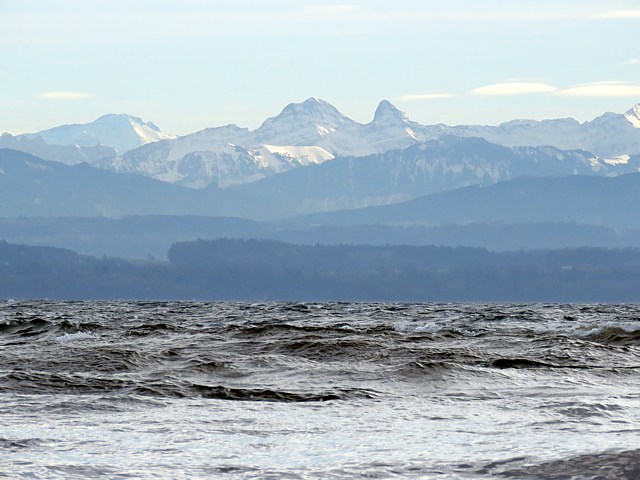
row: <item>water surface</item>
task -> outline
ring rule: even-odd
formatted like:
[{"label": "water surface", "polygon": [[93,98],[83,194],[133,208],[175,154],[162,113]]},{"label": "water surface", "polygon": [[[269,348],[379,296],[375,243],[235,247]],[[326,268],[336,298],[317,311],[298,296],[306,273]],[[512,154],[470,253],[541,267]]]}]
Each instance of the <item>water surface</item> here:
[{"label": "water surface", "polygon": [[0,303],[0,476],[40,478],[338,478],[531,478],[640,478],[640,309],[636,306],[572,305],[483,305],[303,303],[75,302],[6,302]]}]

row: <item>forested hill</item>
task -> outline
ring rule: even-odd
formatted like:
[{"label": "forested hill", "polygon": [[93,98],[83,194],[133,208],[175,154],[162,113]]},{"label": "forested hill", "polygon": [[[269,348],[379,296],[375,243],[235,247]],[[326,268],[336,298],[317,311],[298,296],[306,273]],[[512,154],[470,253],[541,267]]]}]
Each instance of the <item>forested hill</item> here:
[{"label": "forested hill", "polygon": [[80,255],[71,250],[60,248],[31,246],[11,244],[3,240],[0,240],[0,265],[4,270],[14,268],[22,269],[30,267],[45,270],[70,271],[77,270],[80,262]]},{"label": "forested hill", "polygon": [[640,249],[612,249],[590,248],[497,253],[477,248],[386,246],[302,246],[270,241],[217,240],[177,243],[169,251],[170,263],[147,262],[134,263],[115,258],[96,258],[79,255],[69,250],[15,245],[0,242],[0,298],[102,299],[207,300],[372,301],[537,302],[640,302]]}]

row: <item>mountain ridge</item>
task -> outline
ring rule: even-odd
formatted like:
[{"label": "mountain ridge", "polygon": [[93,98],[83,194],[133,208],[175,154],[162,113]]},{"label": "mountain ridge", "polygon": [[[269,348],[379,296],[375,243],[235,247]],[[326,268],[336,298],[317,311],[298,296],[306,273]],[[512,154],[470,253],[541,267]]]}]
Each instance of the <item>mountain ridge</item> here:
[{"label": "mountain ridge", "polygon": [[86,147],[100,145],[110,147],[121,153],[155,141],[175,138],[175,136],[164,132],[152,122],[145,122],[141,118],[126,114],[111,114],[103,115],[91,122],[83,124],[65,124],[36,132],[17,135],[16,137],[30,139],[40,138],[46,143],[52,145],[74,145]]},{"label": "mountain ridge", "polygon": [[[290,103],[277,115],[266,119],[255,131],[231,126],[203,130],[162,144],[168,153],[155,158],[156,165],[150,169],[143,159],[142,150],[125,152],[122,156],[130,172],[135,172],[140,164],[140,173],[163,179],[158,172],[166,168],[165,162],[184,163],[182,170],[191,170],[188,174],[176,175],[176,181],[186,186],[199,187],[216,182],[221,188],[225,185],[206,173],[207,169],[198,165],[199,172],[194,171],[193,154],[212,165],[220,159],[220,151],[231,145],[257,151],[265,145],[275,146],[316,147],[328,152],[332,158],[367,156],[405,148],[446,135],[483,138],[493,143],[509,147],[524,146],[538,147],[551,146],[564,150],[583,150],[591,152],[603,159],[619,159],[623,156],[640,154],[640,129],[633,123],[640,111],[640,103],[623,114],[607,113],[589,122],[581,123],[573,119],[529,120],[515,120],[495,126],[472,126],[422,125],[411,120],[388,100],[382,100],[378,105],[371,121],[365,124],[351,120],[329,103],[314,96],[300,103]],[[299,162],[289,163],[289,167],[266,172],[257,158],[249,159],[244,158],[245,167],[250,169],[252,161],[254,170],[245,180],[239,177],[227,185],[246,183],[299,166]],[[118,168],[116,160],[111,167],[108,161],[101,164],[102,168]],[[177,155],[172,143],[177,145],[182,155]],[[206,138],[206,132],[214,138]]]},{"label": "mountain ridge", "polygon": [[[255,181],[293,169],[342,157],[363,157],[406,148],[444,136],[477,137],[505,147],[537,147],[550,146],[564,150],[583,150],[593,153],[600,163],[624,164],[632,156],[640,154],[640,103],[623,114],[606,113],[590,121],[581,123],[572,118],[543,120],[514,120],[495,126],[463,125],[422,125],[411,120],[387,99],[379,103],[370,122],[363,124],[350,119],[328,102],[311,96],[302,102],[287,104],[278,115],[267,118],[256,130],[230,125],[209,128],[175,138],[162,132],[152,123],[130,115],[107,114],[88,124],[64,125],[32,134],[0,137],[0,147],[15,148],[52,160],[73,164],[85,161],[103,169],[126,173],[136,173],[163,181],[193,188],[201,188],[211,185],[223,188]],[[123,132],[124,140],[111,138],[112,148],[108,147],[107,137],[118,137]],[[73,139],[73,145],[59,144]],[[49,147],[47,142],[59,142]]]}]

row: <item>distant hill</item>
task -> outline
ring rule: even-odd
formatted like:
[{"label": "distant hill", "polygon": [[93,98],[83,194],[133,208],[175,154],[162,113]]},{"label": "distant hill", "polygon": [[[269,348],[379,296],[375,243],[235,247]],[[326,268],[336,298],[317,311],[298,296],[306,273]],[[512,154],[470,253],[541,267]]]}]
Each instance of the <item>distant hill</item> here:
[{"label": "distant hill", "polygon": [[417,224],[428,225],[465,224],[483,222],[524,223],[539,222],[574,222],[580,224],[611,227],[623,229],[640,229],[640,212],[635,206],[640,204],[640,174],[629,174],[616,177],[567,176],[563,177],[522,177],[488,186],[472,186],[422,197],[398,204],[301,216],[291,221],[296,224],[356,225],[361,224],[383,224],[390,225]]},{"label": "distant hill", "polygon": [[[400,156],[384,160],[351,159],[337,160],[305,169],[298,169],[254,183],[226,189],[209,188],[197,190],[180,187],[137,175],[112,173],[83,164],[71,166],[46,161],[22,152],[0,148],[0,212],[7,217],[30,216],[57,217],[68,216],[193,215],[240,217],[261,220],[284,219],[299,212],[338,207],[341,199],[345,202],[372,198],[376,192],[394,196],[418,196],[421,190],[429,190],[431,174],[417,175],[415,157]],[[512,224],[553,223],[579,224],[627,230],[640,230],[640,214],[634,207],[640,200],[640,173],[610,177],[576,175],[553,177],[520,177],[493,185],[465,187],[422,197],[398,204],[297,217],[284,223],[288,225],[361,225],[366,224],[435,226],[498,223]],[[384,174],[394,167],[396,175]],[[462,143],[478,141],[463,138]]]},{"label": "distant hill", "polygon": [[103,145],[97,145],[85,146],[72,144],[66,145],[55,145],[46,143],[41,137],[14,136],[4,132],[0,137],[0,148],[12,149],[31,154],[45,160],[53,161],[70,165],[85,163],[93,164],[108,158],[112,158],[116,156],[117,152],[114,148]]},{"label": "distant hill", "polygon": [[55,162],[46,161],[29,154],[8,149],[0,149],[0,212],[5,216],[118,216],[142,213],[176,213],[201,212],[206,211],[207,202],[203,200],[203,192],[189,190],[138,175],[126,175],[114,173],[92,167],[86,163],[70,166]]},{"label": "distant hill", "polygon": [[129,216],[121,218],[89,217],[38,217],[0,218],[0,238],[30,245],[48,245],[73,249],[85,255],[122,257],[128,259],[150,259],[165,260],[170,247],[176,242],[200,239],[268,239],[303,245],[412,245],[417,246],[434,245],[480,247],[496,251],[580,247],[640,247],[640,230],[615,230],[611,228],[569,223],[476,223],[461,225],[420,226],[366,225],[292,225],[281,222],[258,222],[228,217],[178,216]]},{"label": "distant hill", "polygon": [[612,175],[636,170],[631,165],[640,165],[640,157],[635,158],[628,164],[614,166],[600,162],[586,151],[563,151],[550,147],[520,147],[508,148],[493,144],[479,138],[465,138],[444,136],[439,139],[417,144],[408,148],[371,156],[339,158],[316,165],[295,169],[255,182],[226,189],[219,193],[229,207],[226,214],[266,219],[280,218],[297,214],[390,204],[433,193],[441,192],[471,185],[486,185],[523,176]]}]

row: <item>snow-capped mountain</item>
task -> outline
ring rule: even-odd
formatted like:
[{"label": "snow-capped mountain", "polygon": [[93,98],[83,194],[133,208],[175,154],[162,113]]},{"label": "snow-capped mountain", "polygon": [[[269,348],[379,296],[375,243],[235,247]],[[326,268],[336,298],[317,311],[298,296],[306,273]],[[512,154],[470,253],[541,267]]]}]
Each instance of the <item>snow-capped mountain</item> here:
[{"label": "snow-capped mountain", "polygon": [[382,100],[375,111],[373,120],[363,128],[363,137],[367,140],[364,154],[379,153],[407,147],[416,143],[437,138],[444,133],[443,125],[425,126],[410,120],[405,113],[399,110],[387,100]]},{"label": "snow-capped mountain", "polygon": [[406,147],[427,139],[435,138],[442,133],[442,127],[425,127],[411,121],[388,101],[381,101],[371,123],[364,125],[349,119],[328,102],[312,97],[303,102],[288,104],[279,115],[269,118],[257,129],[252,131],[233,125],[207,129],[168,141],[164,141],[134,149],[116,158],[101,161],[95,165],[118,172],[136,173],[194,188],[201,188],[211,184],[222,187],[250,182],[297,167],[321,163],[337,156],[362,156]]},{"label": "snow-capped mountain", "polygon": [[625,119],[635,128],[640,129],[640,103],[633,107],[624,114]]},{"label": "snow-capped mountain", "polygon": [[168,141],[163,141],[147,145],[130,151],[121,156],[99,162],[95,166],[123,173],[135,173],[192,188],[201,188],[212,185],[223,188],[233,185],[250,182],[300,166],[320,163],[333,158],[332,154],[317,146],[297,146],[258,144],[254,146],[242,146],[257,144],[251,137],[254,133],[234,125],[208,129]]},{"label": "snow-capped mountain", "polygon": [[[222,188],[254,181],[298,167],[321,163],[339,157],[358,157],[376,155],[407,148],[446,135],[483,138],[494,144],[510,147],[534,147],[549,146],[565,150],[582,150],[590,152],[598,165],[615,165],[614,171],[634,171],[638,167],[627,164],[632,156],[640,154],[640,103],[623,114],[607,113],[589,122],[581,123],[571,118],[538,121],[528,120],[515,120],[496,126],[447,126],[442,124],[425,126],[411,120],[387,100],[380,101],[371,122],[362,124],[347,117],[326,101],[313,97],[302,102],[289,104],[277,115],[267,119],[259,128],[252,130],[232,125],[207,129],[177,138],[167,135],[152,123],[127,115],[106,115],[93,122],[82,125],[66,125],[31,134],[0,137],[0,146],[23,150],[47,159],[72,164],[84,161],[108,170],[145,175],[160,180],[194,188],[201,188],[212,185]],[[545,176],[547,166],[531,173]],[[610,169],[602,167],[600,171],[611,175]]]},{"label": "snow-capped mountain", "polygon": [[107,114],[92,122],[84,124],[63,125],[34,133],[18,135],[17,137],[30,139],[40,138],[48,144],[59,145],[93,146],[98,145],[111,147],[121,153],[143,145],[165,139],[175,138],[176,137],[163,132],[153,122],[145,122],[140,118],[124,114]]},{"label": "snow-capped mountain", "polygon": [[640,103],[623,114],[606,113],[591,121],[580,123],[572,118],[537,121],[529,120],[517,120],[504,123],[497,126],[465,126],[447,127],[443,129],[449,134],[486,138],[490,142],[508,146],[535,146],[548,145],[567,150],[574,149],[581,149],[589,151],[603,158],[611,158],[627,155],[633,155],[640,154]]},{"label": "snow-capped mountain", "polygon": [[[608,113],[589,122],[580,123],[572,119],[561,119],[540,121],[518,120],[495,126],[447,126],[442,124],[427,126],[412,121],[386,99],[380,102],[370,123],[362,124],[348,118],[326,101],[312,97],[302,102],[289,104],[279,114],[264,121],[258,129],[252,131],[232,125],[204,130],[190,135],[133,150],[115,159],[99,162],[103,168],[147,175],[154,178],[196,188],[212,184],[222,187],[249,182],[311,163],[319,163],[337,157],[355,157],[379,154],[404,148],[445,135],[483,138],[492,143],[505,146],[551,146],[565,150],[586,150],[599,156],[598,162],[621,165],[632,155],[640,153],[640,104],[623,114]],[[541,169],[537,174],[544,175],[545,171]]]},{"label": "snow-capped mountain", "polygon": [[279,115],[269,118],[253,133],[251,141],[255,144],[266,143],[276,145],[285,145],[308,146],[312,145],[321,146],[326,149],[326,142],[322,141],[328,137],[339,143],[341,138],[351,138],[358,128],[359,124],[340,113],[335,107],[327,102],[314,97],[312,97],[301,103],[293,103],[286,106]]},{"label": "snow-capped mountain", "polygon": [[367,124],[358,123],[343,115],[331,104],[314,96],[301,103],[287,105],[279,115],[267,119],[252,135],[252,144],[292,145],[301,146],[318,146],[336,156],[360,156],[383,152],[408,146],[419,142],[437,137],[443,130],[439,127],[426,127],[408,119],[406,115],[386,100],[381,101],[375,112],[373,120]]}]

